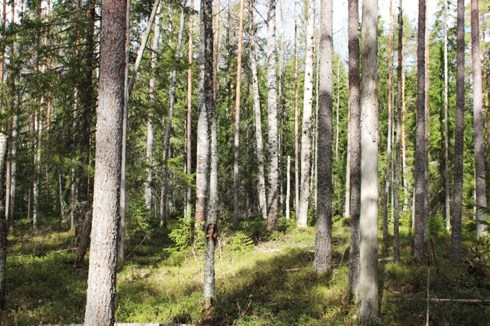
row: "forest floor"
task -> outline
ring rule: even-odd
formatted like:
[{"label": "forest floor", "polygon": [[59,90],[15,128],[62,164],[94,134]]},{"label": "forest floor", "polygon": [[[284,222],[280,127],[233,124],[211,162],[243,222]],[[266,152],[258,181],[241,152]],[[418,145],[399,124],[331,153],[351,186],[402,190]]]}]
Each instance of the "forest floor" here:
[{"label": "forest floor", "polygon": [[[204,322],[202,311],[202,282],[203,250],[199,238],[194,246],[177,249],[167,235],[160,232],[132,232],[127,248],[127,261],[118,275],[117,322],[145,322],[223,325],[356,325],[357,321],[355,305],[349,303],[347,292],[349,226],[345,219],[337,219],[334,225],[334,240],[333,269],[326,275],[317,275],[312,267],[315,228],[297,229],[283,222],[279,232],[264,237],[262,221],[242,223],[243,231],[235,232],[223,228],[216,257],[216,306],[213,320]],[[449,236],[442,234],[432,237],[430,265],[417,265],[411,257],[410,238],[407,233],[402,239],[402,258],[400,263],[393,262],[389,255],[382,255],[380,240],[379,285],[381,325],[424,325],[427,317],[427,287],[429,279],[429,317],[431,325],[490,325],[490,242],[466,242],[464,263],[457,265],[450,263],[448,254]],[[88,260],[80,267],[74,267],[75,251],[72,232],[60,232],[46,229],[39,232],[17,230],[10,235],[7,278],[7,307],[0,315],[0,325],[26,325],[82,323],[84,310]],[[180,229],[171,234],[176,243],[186,230]],[[459,301],[454,299],[476,299],[485,301]]]}]

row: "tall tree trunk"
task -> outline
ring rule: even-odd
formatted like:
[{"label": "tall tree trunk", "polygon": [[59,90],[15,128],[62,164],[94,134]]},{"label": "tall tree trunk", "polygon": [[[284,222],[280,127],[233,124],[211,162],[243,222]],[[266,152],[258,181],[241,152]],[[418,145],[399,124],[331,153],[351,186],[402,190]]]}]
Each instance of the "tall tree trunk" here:
[{"label": "tall tree trunk", "polygon": [[350,245],[349,288],[349,294],[357,299],[358,294],[360,254],[359,248],[360,242],[360,231],[361,189],[361,119],[360,97],[359,44],[359,19],[358,0],[348,0],[348,19],[349,79],[349,97],[348,101],[350,116],[349,114],[348,131],[350,160],[349,164],[350,176],[350,222],[351,226]]},{"label": "tall tree trunk", "polygon": [[425,54],[426,4],[425,0],[419,0],[418,33],[417,64],[417,100],[416,123],[415,165],[415,174],[414,178],[415,182],[415,209],[414,250],[414,254],[418,263],[423,263],[425,255],[425,234],[427,226],[427,219],[425,202],[427,194],[426,173],[426,162],[427,158],[426,154],[425,135],[426,124],[425,99]]},{"label": "tall tree trunk", "polygon": [[[173,114],[175,104],[177,77],[177,70],[175,67],[171,73],[171,80],[169,92],[169,102],[167,122],[165,128],[164,142],[163,161],[164,169],[163,174],[161,198],[160,213],[160,226],[166,228],[167,222],[167,209],[168,187],[168,177],[169,173],[168,166],[168,162],[170,154],[170,139],[171,135]],[[180,62],[182,54],[182,41],[185,24],[185,5],[188,0],[183,0],[181,12],[180,21],[177,44],[176,62]]]},{"label": "tall tree trunk", "polygon": [[315,242],[315,251],[314,266],[317,272],[325,273],[329,271],[331,267],[332,247],[332,134],[332,94],[333,84],[332,80],[333,36],[333,25],[332,21],[333,13],[333,5],[332,0],[322,0],[320,4],[320,43],[319,48],[320,64],[319,73],[320,77],[319,100],[320,105],[318,115],[318,151],[322,154],[318,161],[318,193],[317,228]]},{"label": "tall tree trunk", "polygon": [[[213,93],[208,91],[213,87],[213,37],[212,14],[212,0],[202,0],[200,13],[201,19],[200,58],[199,112],[198,133],[197,177],[196,190],[197,203],[196,208],[196,223],[205,223],[204,229],[206,238],[205,245],[204,274],[204,309],[205,317],[211,317],[215,298],[215,280],[214,257],[215,249],[218,233],[216,217],[217,191],[217,165],[216,120],[214,105]],[[209,206],[206,194],[210,190]]]},{"label": "tall tree trunk", "polygon": [[290,191],[291,193],[290,184],[290,169],[291,157],[289,156],[287,156],[287,162],[286,187],[285,213],[285,218],[288,222],[290,219]]},{"label": "tall tree trunk", "polygon": [[5,299],[6,278],[7,258],[7,236],[8,228],[6,219],[5,208],[5,186],[6,164],[7,145],[8,145],[7,137],[4,133],[0,133],[0,310],[4,309],[6,304]]},{"label": "tall tree trunk", "polygon": [[459,261],[461,258],[462,234],[462,208],[463,186],[464,145],[464,50],[465,46],[464,33],[464,0],[457,0],[457,42],[456,46],[457,56],[456,95],[455,137],[454,154],[454,179],[452,216],[451,225],[452,229],[451,236],[451,252],[453,261]]},{"label": "tall tree trunk", "polygon": [[255,44],[256,40],[255,37],[254,14],[253,16],[254,8],[254,0],[250,1],[250,18],[251,24],[250,28],[251,32],[251,39],[250,44],[251,48],[251,52],[250,56],[252,77],[254,117],[255,128],[256,148],[258,171],[258,190],[260,210],[264,219],[267,219],[267,206],[265,182],[264,163],[263,145],[261,112],[259,88],[258,74],[257,69],[256,48]]},{"label": "tall tree trunk", "polygon": [[426,158],[425,163],[425,173],[424,178],[426,193],[424,196],[424,201],[425,221],[426,225],[424,231],[424,243],[427,239],[428,233],[428,221],[430,216],[429,199],[429,155],[429,125],[430,121],[429,118],[430,114],[429,109],[429,89],[430,85],[429,70],[429,28],[427,16],[428,12],[428,8],[426,5],[426,11],[425,28],[424,37],[425,41],[424,60],[425,79],[424,88],[425,98],[424,102],[425,116],[424,141],[424,148],[425,152],[424,157]]},{"label": "tall tree trunk", "polygon": [[297,28],[298,30],[297,22],[297,18],[295,15],[294,49],[294,140],[295,162],[295,200],[294,204],[296,217],[298,214],[299,209],[300,179],[299,181],[300,175],[299,150],[299,74],[298,63]]},{"label": "tall tree trunk", "polygon": [[[192,71],[193,61],[193,35],[194,15],[191,10],[189,15],[188,50],[188,63],[189,67],[187,73],[187,100],[186,123],[185,129],[186,137],[186,173],[189,180],[191,178],[192,172],[192,87],[193,75]],[[185,215],[186,219],[190,221],[192,218],[192,188],[189,181],[188,182],[186,193],[186,202]],[[194,0],[191,0],[190,9],[194,11]],[[213,98],[215,95],[213,91]],[[219,6],[219,0],[218,1]]]},{"label": "tall tree trunk", "polygon": [[483,128],[484,124],[482,89],[482,71],[481,62],[479,14],[479,0],[471,0],[471,38],[473,81],[473,105],[474,127],[474,135],[475,143],[474,147],[475,163],[476,204],[477,238],[487,234],[487,212],[485,164],[485,145]]},{"label": "tall tree trunk", "polygon": [[233,217],[233,224],[234,228],[238,228],[239,222],[239,193],[240,189],[239,170],[239,149],[240,116],[241,100],[241,81],[242,59],[243,25],[244,0],[240,0],[239,24],[238,39],[237,68],[236,92],[235,123],[234,147],[233,152],[234,159],[233,170],[233,194],[234,192],[233,201],[234,210]]},{"label": "tall tree trunk", "polygon": [[306,33],[306,51],[305,64],[303,110],[302,131],[301,142],[301,171],[300,196],[299,209],[297,219],[297,227],[307,227],[307,217],[310,194],[309,184],[310,180],[311,156],[311,133],[312,98],[313,84],[312,86],[313,72],[313,44],[315,12],[314,11],[315,2],[312,0],[307,0],[308,15]]},{"label": "tall tree trunk", "polygon": [[377,22],[378,4],[377,0],[363,0],[362,11],[362,33],[361,37],[363,41],[362,50],[362,66],[361,113],[362,118],[361,125],[361,204],[360,229],[360,274],[359,283],[360,319],[361,324],[371,324],[377,321],[379,315],[378,284],[377,266],[378,256],[377,248],[378,242],[377,230],[378,210],[378,133],[377,70]]},{"label": "tall tree trunk", "polygon": [[94,184],[93,222],[88,281],[87,298],[84,325],[114,325],[116,305],[116,262],[117,258],[119,207],[120,203],[119,198],[121,175],[122,124],[125,101],[125,71],[126,57],[125,53],[127,1],[123,0],[106,1],[102,2],[102,15],[100,41],[100,59],[99,100],[97,112],[95,169]]},{"label": "tall tree trunk", "polygon": [[402,0],[400,0],[399,3],[398,26],[398,53],[397,76],[398,79],[397,84],[397,102],[396,125],[396,141],[395,145],[396,157],[395,167],[394,188],[394,241],[393,245],[394,247],[394,260],[399,262],[400,256],[399,222],[401,204],[400,195],[400,186],[402,166],[401,167],[402,161],[401,141],[402,133],[402,111],[403,107],[402,88],[403,60],[403,13]]},{"label": "tall tree trunk", "polygon": [[[7,217],[7,223],[9,228],[12,229],[14,225],[15,202],[16,196],[17,170],[16,158],[17,152],[18,123],[18,116],[16,109],[12,121],[12,134],[10,144],[10,157],[11,157],[9,166],[10,170],[9,175],[8,186],[9,191],[6,195],[8,196],[8,206],[4,207],[9,210],[6,211]],[[14,91],[11,96],[15,96]]]},{"label": "tall tree trunk", "polygon": [[444,42],[444,52],[443,56],[444,66],[444,165],[445,199],[445,208],[446,230],[449,231],[451,226],[450,221],[450,189],[449,166],[449,129],[448,94],[448,49],[447,16],[448,4],[447,0],[444,0],[444,20],[443,24]]},{"label": "tall tree trunk", "polygon": [[216,0],[216,5],[215,16],[216,14],[215,27],[214,43],[213,54],[213,98],[215,102],[217,101],[218,81],[219,56],[219,52],[220,30],[220,13],[221,9],[220,0]]},{"label": "tall tree trunk", "polygon": [[[152,189],[154,157],[153,153],[154,139],[154,126],[153,122],[154,116],[152,109],[147,119],[147,129],[146,152],[146,178],[144,186],[144,190],[145,206],[148,211],[152,209],[152,197],[153,193]],[[152,72],[156,72],[157,60],[157,53],[159,44],[160,32],[160,6],[157,11],[152,44],[152,49],[150,65]],[[153,109],[156,105],[155,95],[156,85],[156,74],[153,73],[149,82],[149,90],[150,104]]]},{"label": "tall tree trunk", "polygon": [[387,89],[388,93],[387,105],[388,109],[388,124],[387,137],[386,164],[385,187],[383,197],[383,252],[386,256],[388,254],[389,238],[388,215],[389,207],[389,197],[391,185],[391,173],[392,175],[391,167],[393,158],[392,149],[393,114],[393,94],[392,90],[393,78],[393,71],[392,73],[393,62],[393,0],[389,0],[389,25],[388,48],[388,85]]},{"label": "tall tree trunk", "polygon": [[277,229],[277,223],[279,216],[279,174],[278,157],[278,124],[277,101],[276,59],[276,6],[276,0],[268,0],[268,13],[267,17],[268,27],[267,52],[267,78],[268,100],[268,132],[269,154],[269,173],[268,208],[268,213],[267,230],[270,232]]}]

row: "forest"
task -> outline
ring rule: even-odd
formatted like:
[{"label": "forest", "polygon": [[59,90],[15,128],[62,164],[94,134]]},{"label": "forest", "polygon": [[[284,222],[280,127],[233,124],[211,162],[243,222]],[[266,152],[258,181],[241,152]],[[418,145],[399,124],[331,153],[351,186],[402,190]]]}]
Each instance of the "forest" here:
[{"label": "forest", "polygon": [[490,1],[484,0],[73,0],[0,0],[0,325],[489,325],[490,321],[490,207]]}]

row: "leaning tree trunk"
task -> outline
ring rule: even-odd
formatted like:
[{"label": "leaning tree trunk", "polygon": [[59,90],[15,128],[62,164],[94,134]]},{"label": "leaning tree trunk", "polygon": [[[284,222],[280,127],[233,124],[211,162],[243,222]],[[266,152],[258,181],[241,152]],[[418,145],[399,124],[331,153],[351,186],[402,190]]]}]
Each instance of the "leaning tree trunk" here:
[{"label": "leaning tree trunk", "polygon": [[4,133],[0,133],[0,310],[3,310],[5,306],[6,270],[7,264],[7,234],[8,228],[6,219],[5,204],[5,185],[6,165],[7,143],[7,137]]},{"label": "leaning tree trunk", "polygon": [[359,25],[358,0],[348,0],[348,18],[349,78],[349,111],[350,111],[348,131],[350,160],[349,164],[350,176],[350,222],[351,226],[350,245],[349,287],[350,296],[357,298],[357,291],[359,280],[359,253],[360,234],[359,230],[361,201],[360,193],[361,189],[361,150],[360,145],[361,141],[360,116],[360,98],[359,43],[359,36],[358,27]]},{"label": "leaning tree trunk", "polygon": [[332,247],[332,141],[332,86],[333,30],[332,16],[333,5],[332,0],[322,0],[320,7],[320,46],[319,59],[320,63],[319,72],[320,81],[319,90],[318,134],[318,150],[321,155],[318,159],[318,189],[317,228],[315,242],[315,249],[314,266],[317,272],[326,273],[331,269]]},{"label": "leaning tree trunk", "polygon": [[360,274],[358,291],[360,306],[360,324],[371,324],[378,321],[379,315],[378,286],[377,264],[378,258],[377,246],[378,242],[377,228],[378,212],[378,122],[377,81],[377,19],[378,5],[377,0],[363,0],[362,11],[362,33],[361,37],[363,41],[362,52],[362,65],[361,113],[362,118],[361,125],[361,205],[360,228]]},{"label": "leaning tree trunk", "polygon": [[418,33],[417,66],[417,100],[416,123],[415,166],[415,203],[414,218],[415,222],[414,237],[414,252],[415,258],[419,264],[424,261],[425,253],[425,234],[427,226],[426,205],[427,188],[426,179],[426,160],[427,162],[425,139],[426,118],[425,105],[425,81],[426,77],[425,70],[425,54],[426,4],[425,0],[419,0]]},{"label": "leaning tree trunk", "polygon": [[[168,177],[169,175],[168,162],[170,154],[170,139],[171,135],[173,114],[175,103],[177,79],[177,68],[174,68],[171,73],[171,80],[169,92],[169,102],[167,123],[166,123],[164,139],[163,164],[164,169],[163,174],[161,198],[160,211],[160,226],[166,228],[168,218],[167,213],[168,187]],[[181,48],[183,35],[185,24],[185,4],[188,0],[183,0],[181,12],[180,21],[177,44],[176,62],[180,62],[182,54]]]},{"label": "leaning tree trunk", "polygon": [[312,0],[308,0],[307,4],[308,8],[308,17],[306,31],[306,54],[305,63],[304,86],[303,111],[301,146],[301,168],[300,191],[300,197],[299,208],[297,218],[297,227],[307,227],[307,217],[310,192],[309,186],[310,180],[311,154],[311,138],[312,95],[313,87],[312,83],[313,75],[313,48],[314,26],[315,15],[314,8],[315,2]]},{"label": "leaning tree trunk", "polygon": [[474,147],[475,163],[476,204],[475,202],[476,211],[477,231],[477,238],[487,234],[487,213],[485,163],[485,145],[483,128],[484,124],[482,90],[482,72],[481,61],[479,19],[479,0],[471,0],[471,32],[473,79],[473,104],[474,126],[474,135],[475,143]]},{"label": "leaning tree trunk", "polygon": [[119,203],[119,197],[121,177],[121,152],[123,111],[125,103],[125,71],[126,57],[125,53],[127,0],[116,0],[110,1],[104,0],[102,4],[102,15],[100,41],[100,59],[99,100],[97,112],[95,170],[94,185],[93,222],[91,245],[91,251],[88,278],[87,300],[84,321],[85,325],[114,325],[116,306],[116,266],[118,237]]},{"label": "leaning tree trunk", "polygon": [[235,130],[233,152],[234,161],[233,168],[233,204],[234,208],[233,219],[233,224],[234,228],[238,228],[239,222],[239,193],[240,189],[239,168],[239,153],[240,119],[241,97],[241,82],[242,60],[243,24],[244,0],[240,0],[239,24],[238,37],[237,69],[236,90],[236,96],[235,103],[236,101],[235,114]]},{"label": "leaning tree trunk", "polygon": [[254,117],[256,144],[256,150],[258,170],[258,186],[259,204],[263,219],[267,219],[267,207],[265,181],[263,145],[262,128],[261,112],[259,88],[258,74],[257,69],[255,29],[253,16],[254,4],[253,0],[250,3],[251,41],[250,42],[251,52],[250,56],[252,77]]},{"label": "leaning tree trunk", "polygon": [[454,155],[454,176],[453,203],[451,225],[452,229],[451,236],[451,253],[454,261],[459,261],[461,257],[462,233],[462,208],[463,186],[464,145],[464,50],[465,46],[464,33],[464,0],[458,0],[457,5],[457,42],[456,46],[457,54],[456,96],[455,136]]},{"label": "leaning tree trunk", "polygon": [[277,88],[276,71],[276,47],[275,43],[276,27],[276,0],[268,0],[268,13],[267,17],[268,25],[267,56],[267,78],[268,100],[268,132],[269,154],[269,173],[268,208],[268,212],[267,229],[269,232],[277,229],[277,223],[279,216],[279,191],[278,140]]}]

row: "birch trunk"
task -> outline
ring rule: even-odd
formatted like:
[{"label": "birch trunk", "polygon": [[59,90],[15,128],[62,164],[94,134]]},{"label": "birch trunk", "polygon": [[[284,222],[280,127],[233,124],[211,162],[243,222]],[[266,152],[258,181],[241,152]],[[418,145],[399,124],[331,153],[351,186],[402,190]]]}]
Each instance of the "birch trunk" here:
[{"label": "birch trunk", "polygon": [[307,0],[308,15],[306,33],[306,51],[305,64],[304,87],[303,112],[301,144],[301,171],[300,196],[299,209],[297,219],[297,227],[307,227],[307,222],[308,206],[310,195],[309,185],[310,181],[311,155],[311,138],[312,95],[313,87],[312,83],[313,75],[313,49],[314,19],[315,15],[314,8],[315,2],[312,0]]},{"label": "birch trunk", "polygon": [[299,79],[298,60],[297,37],[297,19],[295,16],[294,51],[294,114],[294,140],[295,162],[295,203],[294,201],[295,214],[298,215],[299,207],[299,179],[300,175],[299,152]]},{"label": "birch trunk", "polygon": [[[170,139],[171,135],[173,114],[175,104],[177,77],[177,68],[174,68],[171,73],[171,80],[169,92],[169,101],[168,114],[164,137],[163,164],[164,169],[163,174],[161,198],[160,211],[160,226],[166,228],[168,218],[167,213],[168,187],[168,177],[169,175],[168,162],[170,154]],[[177,45],[176,62],[180,62],[182,55],[182,41],[185,24],[185,5],[188,0],[183,0],[182,8],[181,10]]]},{"label": "birch trunk", "polygon": [[457,0],[457,42],[456,46],[457,56],[456,96],[455,136],[454,155],[454,177],[453,200],[453,206],[451,224],[452,229],[451,236],[451,252],[453,261],[459,261],[461,258],[462,232],[462,208],[463,186],[464,145],[464,50],[465,46],[464,33],[464,0]]},{"label": "birch trunk", "polygon": [[279,216],[279,184],[278,175],[279,171],[278,162],[278,130],[277,97],[276,62],[276,47],[275,43],[276,39],[276,0],[268,0],[268,13],[267,17],[268,25],[267,56],[267,78],[268,100],[268,129],[269,157],[269,174],[268,209],[267,231],[271,232],[277,229],[277,223]]},{"label": "birch trunk", "polygon": [[[193,75],[192,71],[193,61],[193,35],[194,15],[192,12],[189,16],[189,34],[188,47],[188,62],[189,66],[187,74],[187,101],[186,124],[185,130],[186,134],[186,172],[188,179],[188,183],[186,193],[186,199],[185,218],[190,221],[192,218],[192,188],[189,184],[192,173],[192,89]],[[191,0],[190,9],[194,11],[194,0]]]},{"label": "birch trunk", "polygon": [[[16,111],[13,116],[12,125],[12,137],[10,143],[10,155],[11,157],[9,167],[10,168],[9,179],[7,180],[9,192],[7,193],[8,197],[8,211],[6,212],[7,216],[7,224],[10,229],[12,229],[14,225],[15,202],[16,196],[17,170],[16,160],[17,148],[18,126],[18,115]],[[15,92],[11,94],[14,96]]]},{"label": "birch trunk", "polygon": [[290,168],[291,158],[289,155],[287,158],[287,171],[286,180],[287,178],[286,184],[286,188],[285,213],[285,217],[288,222],[290,219],[290,173]]},{"label": "birch trunk", "polygon": [[332,249],[332,138],[332,96],[333,84],[332,80],[333,36],[333,28],[332,17],[333,5],[332,0],[322,0],[320,4],[320,57],[319,62],[320,66],[319,71],[320,79],[319,96],[318,129],[318,150],[322,154],[318,161],[318,193],[317,228],[315,242],[315,249],[314,266],[317,272],[324,273],[328,272],[331,267]]},{"label": "birch trunk", "polygon": [[116,305],[116,267],[118,238],[119,200],[121,173],[122,124],[125,101],[125,49],[127,4],[126,0],[102,1],[102,14],[100,44],[100,63],[99,102],[97,111],[96,146],[94,187],[93,223],[91,246],[91,253],[88,276],[87,300],[85,312],[85,325],[114,325]]},{"label": "birch trunk", "polygon": [[362,150],[361,159],[361,205],[360,228],[360,274],[359,283],[360,319],[361,324],[371,324],[379,320],[378,281],[377,268],[378,254],[377,250],[378,240],[377,232],[378,208],[378,133],[377,70],[377,22],[378,4],[377,0],[363,0],[362,11],[362,58],[363,70],[361,96],[361,146]]},{"label": "birch trunk", "polygon": [[256,40],[255,37],[254,14],[253,16],[254,8],[254,1],[252,0],[250,4],[251,38],[250,44],[251,48],[251,54],[250,54],[252,78],[253,96],[254,120],[255,125],[256,149],[258,172],[258,190],[260,210],[264,219],[267,219],[267,206],[265,182],[264,163],[264,155],[262,131],[262,124],[258,75],[257,69],[256,48],[255,44]]},{"label": "birch trunk", "polygon": [[482,92],[482,70],[480,45],[479,0],[471,0],[471,41],[473,77],[473,105],[474,127],[474,135],[475,143],[474,147],[475,165],[476,203],[475,201],[477,228],[477,237],[481,237],[487,234],[487,212],[485,164],[485,144],[483,127],[484,127],[483,103]]},{"label": "birch trunk", "polygon": [[239,213],[239,193],[240,189],[239,168],[239,153],[240,119],[241,97],[241,82],[242,60],[243,24],[244,0],[240,0],[239,24],[238,39],[237,68],[236,91],[236,96],[235,103],[236,101],[235,114],[235,129],[234,142],[233,155],[234,159],[233,172],[233,194],[234,192],[233,201],[234,210],[233,217],[233,225],[235,229],[238,228],[240,218]]},{"label": "birch trunk", "polygon": [[360,254],[359,248],[360,242],[360,232],[359,228],[360,220],[361,198],[361,119],[360,99],[359,42],[359,19],[358,0],[348,0],[348,27],[349,69],[349,121],[348,132],[350,160],[349,164],[350,176],[350,221],[351,225],[350,246],[349,287],[349,294],[357,299],[358,294]]},{"label": "birch trunk", "polygon": [[426,152],[425,131],[426,127],[425,92],[425,82],[426,78],[425,67],[425,52],[426,6],[425,0],[419,0],[418,33],[417,64],[417,99],[416,122],[415,166],[415,189],[414,219],[415,223],[414,227],[414,255],[418,263],[423,263],[425,256],[425,234],[427,226],[426,195],[427,197],[426,170],[426,163],[427,159]]}]

